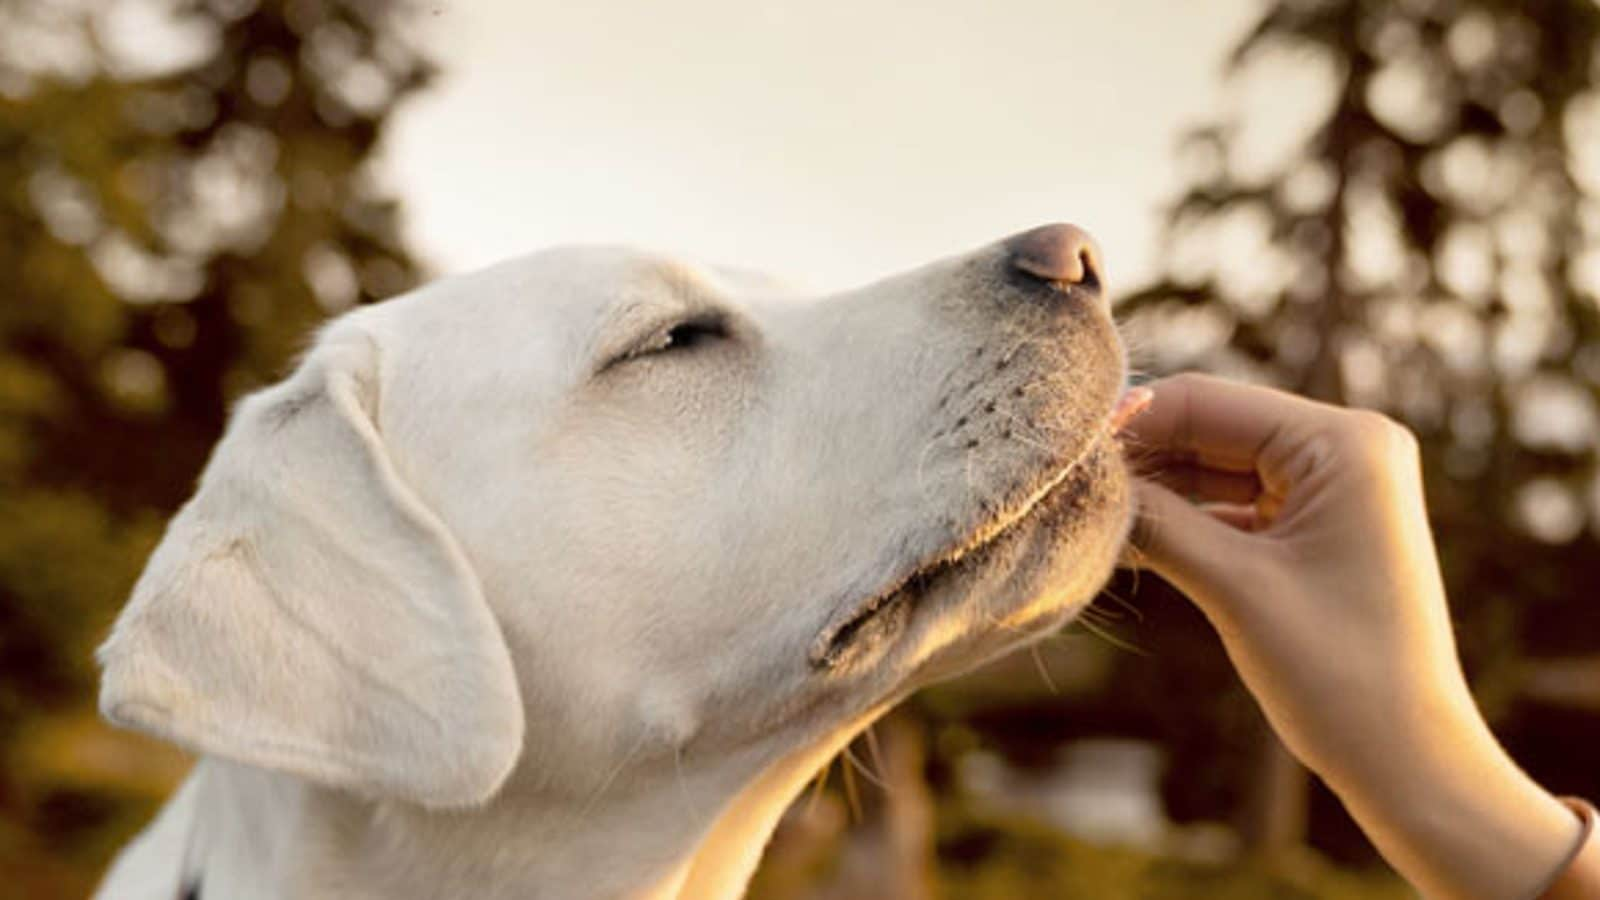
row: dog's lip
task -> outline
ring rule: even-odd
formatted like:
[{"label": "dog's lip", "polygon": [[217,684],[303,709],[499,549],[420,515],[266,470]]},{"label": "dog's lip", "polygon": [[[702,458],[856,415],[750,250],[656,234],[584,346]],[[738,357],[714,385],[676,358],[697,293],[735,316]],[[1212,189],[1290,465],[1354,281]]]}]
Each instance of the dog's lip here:
[{"label": "dog's lip", "polygon": [[815,640],[809,654],[811,663],[815,668],[829,668],[837,662],[851,635],[881,610],[904,597],[922,593],[938,579],[978,556],[1005,537],[1040,508],[1046,499],[1055,491],[1106,441],[1112,439],[1135,417],[1149,407],[1154,395],[1148,388],[1134,387],[1124,391],[1106,418],[1103,430],[1087,443],[1077,456],[1070,460],[1019,504],[984,523],[965,538],[950,545],[913,567],[884,590],[872,595],[864,602],[845,608],[842,615],[836,614]]}]

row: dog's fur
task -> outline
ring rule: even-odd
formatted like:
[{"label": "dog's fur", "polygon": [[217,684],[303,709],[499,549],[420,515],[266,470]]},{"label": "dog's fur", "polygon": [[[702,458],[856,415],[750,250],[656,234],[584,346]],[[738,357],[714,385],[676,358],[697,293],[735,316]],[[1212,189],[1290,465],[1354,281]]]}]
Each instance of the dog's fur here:
[{"label": "dog's fur", "polygon": [[1126,533],[1129,492],[1107,420],[1124,382],[1123,356],[1103,300],[1015,273],[996,244],[846,293],[810,298],[757,276],[605,248],[555,249],[435,285],[333,321],[288,380],[242,401],[191,502],[175,517],[102,652],[104,714],[203,755],[189,780],[111,869],[100,897],[168,900],[197,882],[203,898],[713,898],[739,895],[781,811],[813,773],[876,715],[917,686],[956,673],[1060,626],[1107,577]]}]

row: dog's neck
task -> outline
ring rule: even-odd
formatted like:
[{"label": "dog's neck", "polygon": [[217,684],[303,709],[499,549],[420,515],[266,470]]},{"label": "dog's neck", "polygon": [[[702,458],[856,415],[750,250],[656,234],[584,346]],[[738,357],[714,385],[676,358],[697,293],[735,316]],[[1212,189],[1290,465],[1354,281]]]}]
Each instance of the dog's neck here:
[{"label": "dog's neck", "polygon": [[781,815],[809,780],[858,733],[881,713],[881,707],[776,761],[731,798],[690,857],[686,875],[674,891],[659,896],[693,900],[700,898],[737,898],[742,894]]},{"label": "dog's neck", "polygon": [[[314,896],[303,891],[317,886],[340,885],[339,897],[470,896],[484,899],[541,897],[649,900],[714,900],[739,898],[783,812],[812,776],[877,714],[876,710],[769,761],[728,759],[714,772],[691,772],[631,784],[629,790],[605,794],[583,804],[536,802],[513,782],[503,796],[483,809],[445,815],[359,800],[296,784],[303,796],[276,809],[294,810],[281,822],[234,823],[237,834],[273,835],[270,848],[259,841],[229,841],[239,846],[214,848],[204,881],[225,894],[229,877],[281,885],[283,896]],[[212,780],[204,792],[210,799],[200,821],[263,807],[242,794],[281,789],[254,783],[279,776],[212,762],[198,776]],[[275,873],[259,869],[270,862],[282,868]],[[754,778],[733,774],[755,770]]]}]

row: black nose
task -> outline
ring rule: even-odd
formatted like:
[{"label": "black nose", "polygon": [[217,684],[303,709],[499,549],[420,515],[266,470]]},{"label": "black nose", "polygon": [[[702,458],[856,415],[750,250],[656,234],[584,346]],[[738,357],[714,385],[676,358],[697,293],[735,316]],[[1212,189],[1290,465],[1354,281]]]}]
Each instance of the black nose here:
[{"label": "black nose", "polygon": [[1102,291],[1103,268],[1101,252],[1091,236],[1082,229],[1069,224],[1051,224],[1020,233],[1006,240],[1004,246],[1009,253],[1009,265],[1016,270],[1062,289],[1077,287],[1098,294]]}]

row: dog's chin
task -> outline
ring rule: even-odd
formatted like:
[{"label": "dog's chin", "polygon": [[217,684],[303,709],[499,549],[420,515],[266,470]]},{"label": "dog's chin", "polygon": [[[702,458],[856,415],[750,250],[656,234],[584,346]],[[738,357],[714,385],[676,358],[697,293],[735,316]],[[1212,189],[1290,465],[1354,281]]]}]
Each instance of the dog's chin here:
[{"label": "dog's chin", "polygon": [[1022,516],[1006,523],[977,545],[919,569],[904,582],[821,634],[811,656],[813,665],[839,678],[871,672],[912,686],[951,676],[1062,626],[1085,607],[1111,573],[1131,522],[1127,473],[1116,441],[1108,436],[1094,443]]}]

